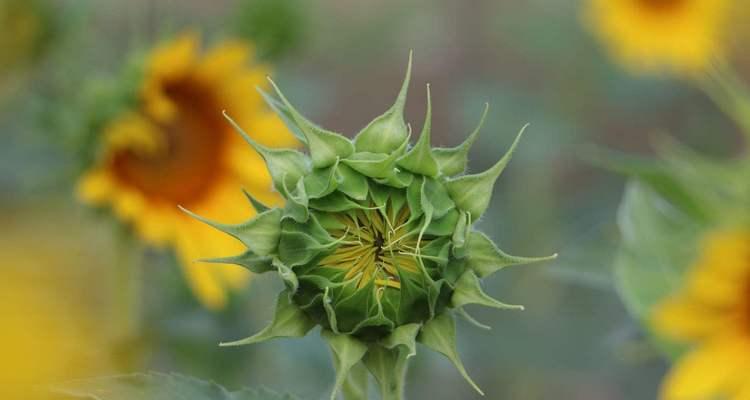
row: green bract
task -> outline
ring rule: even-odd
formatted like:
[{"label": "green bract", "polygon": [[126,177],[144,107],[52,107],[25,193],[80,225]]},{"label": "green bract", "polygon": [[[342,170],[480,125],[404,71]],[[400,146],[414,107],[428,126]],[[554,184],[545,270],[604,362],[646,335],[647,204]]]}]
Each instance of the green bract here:
[{"label": "green bract", "polygon": [[471,228],[488,207],[494,184],[510,159],[521,132],[507,153],[486,172],[464,176],[469,148],[476,138],[479,127],[459,147],[434,149],[430,147],[431,111],[428,86],[427,114],[422,131],[414,146],[409,145],[410,130],[403,117],[412,59],[396,103],[357,134],[354,140],[316,126],[296,111],[274,84],[279,99],[264,95],[271,107],[275,109],[310,151],[307,155],[297,151],[273,149],[262,146],[243,133],[249,143],[265,158],[275,187],[286,200],[286,207],[270,209],[250,198],[260,213],[248,222],[234,226],[205,221],[238,239],[248,247],[245,254],[211,261],[241,265],[257,273],[276,271],[286,284],[286,290],[279,296],[274,320],[266,329],[251,337],[225,345],[250,344],[277,337],[303,336],[316,325],[322,326],[322,335],[332,348],[337,374],[332,398],[342,387],[349,398],[361,398],[366,377],[363,366],[378,380],[383,399],[401,399],[406,360],[414,354],[417,341],[447,356],[476,390],[456,354],[453,309],[466,316],[461,307],[472,303],[498,308],[521,308],[496,301],[482,291],[479,280],[506,266],[550,259],[513,257],[499,250],[487,236]]}]

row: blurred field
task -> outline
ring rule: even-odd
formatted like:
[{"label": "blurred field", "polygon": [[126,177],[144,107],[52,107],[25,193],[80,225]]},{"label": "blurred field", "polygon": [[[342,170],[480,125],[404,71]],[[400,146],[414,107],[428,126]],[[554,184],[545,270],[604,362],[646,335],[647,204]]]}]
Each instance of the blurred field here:
[{"label": "blurred field", "polygon": [[[410,49],[414,50],[414,70],[406,118],[420,128],[425,108],[425,83],[431,83],[433,110],[433,145],[457,145],[474,128],[486,101],[491,110],[471,160],[471,171],[483,171],[505,150],[518,130],[527,122],[531,124],[515,158],[499,182],[490,209],[479,226],[508,251],[518,255],[561,253],[554,263],[510,269],[492,278],[486,290],[505,302],[526,305],[526,311],[476,312],[476,318],[494,328],[489,333],[460,322],[460,346],[467,368],[490,399],[653,399],[666,365],[646,341],[617,298],[609,271],[616,240],[616,212],[624,180],[585,161],[593,144],[647,155],[654,134],[667,133],[711,154],[732,155],[736,149],[735,128],[702,94],[676,81],[652,77],[631,77],[613,64],[581,23],[580,2],[518,1],[398,1],[290,0],[300,11],[298,43],[275,60],[272,75],[304,113],[327,128],[352,135],[390,105],[398,89]],[[192,28],[216,39],[232,20],[235,2],[186,0],[88,1],[58,0],[56,5],[71,23],[50,39],[55,42],[39,61],[4,74],[0,116],[0,282],[0,350],[21,336],[31,341],[27,350],[10,360],[41,354],[71,354],[49,343],[67,340],[86,349],[58,371],[40,372],[40,382],[136,370],[174,371],[214,380],[232,388],[263,385],[296,393],[306,399],[324,398],[333,376],[328,353],[318,336],[240,348],[218,348],[217,342],[247,336],[267,323],[280,282],[267,275],[254,280],[244,292],[235,294],[227,310],[215,313],[201,307],[188,290],[172,254],[131,243],[112,218],[77,205],[72,193],[80,164],[68,131],[52,115],[68,102],[78,102],[83,84],[119,73],[131,52],[148,47],[163,35]],[[408,398],[443,400],[479,398],[443,358],[422,351],[409,373]],[[71,315],[72,321],[32,321],[31,332],[18,333],[16,318],[38,304],[45,314]],[[136,298],[110,300],[130,279],[141,288]],[[122,263],[136,265],[123,276],[117,274]],[[65,325],[52,339],[48,324]]]}]

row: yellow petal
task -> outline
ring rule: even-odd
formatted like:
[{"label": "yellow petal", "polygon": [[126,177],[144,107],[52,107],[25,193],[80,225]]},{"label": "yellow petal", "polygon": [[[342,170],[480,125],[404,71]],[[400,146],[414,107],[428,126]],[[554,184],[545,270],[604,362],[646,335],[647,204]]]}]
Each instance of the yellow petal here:
[{"label": "yellow petal", "polygon": [[746,381],[750,367],[750,338],[736,335],[726,335],[709,342],[686,355],[675,364],[662,385],[660,400],[703,400],[723,397],[730,394],[737,393]]},{"label": "yellow petal", "polygon": [[702,339],[715,334],[731,326],[733,315],[727,313],[722,310],[710,308],[683,295],[678,295],[666,300],[656,307],[651,316],[651,324],[657,333],[673,340],[689,342]]},{"label": "yellow petal", "polygon": [[96,205],[101,204],[109,200],[113,190],[113,183],[111,177],[106,172],[99,170],[95,170],[84,174],[80,179],[76,187],[77,197],[83,202]]},{"label": "yellow petal", "polygon": [[236,40],[227,40],[214,47],[203,56],[197,68],[198,75],[202,78],[211,81],[229,77],[242,70],[250,61],[252,50],[249,43]]}]

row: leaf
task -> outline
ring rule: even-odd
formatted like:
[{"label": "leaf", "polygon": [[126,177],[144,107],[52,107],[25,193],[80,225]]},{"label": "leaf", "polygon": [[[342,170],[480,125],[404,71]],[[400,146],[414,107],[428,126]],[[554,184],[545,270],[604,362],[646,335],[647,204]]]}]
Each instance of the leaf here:
[{"label": "leaf", "polygon": [[349,157],[342,160],[342,162],[363,175],[373,178],[389,178],[393,173],[396,160],[402,155],[408,144],[408,135],[399,147],[386,154],[381,153],[361,152],[356,152]]},{"label": "leaf", "polygon": [[703,222],[686,214],[674,205],[668,202],[653,189],[642,183],[632,182],[627,186],[624,198],[618,213],[618,222],[623,242],[614,262],[616,285],[617,289],[627,308],[637,319],[646,319],[651,309],[666,296],[681,286],[683,276],[695,255],[696,243],[700,235],[706,228]]},{"label": "leaf", "polygon": [[477,231],[472,231],[469,237],[467,256],[467,266],[475,272],[478,277],[483,278],[488,276],[507,266],[516,265],[527,264],[536,262],[552,260],[556,258],[557,254],[545,257],[521,257],[508,255],[497,247],[484,233]]},{"label": "leaf", "polygon": [[447,182],[446,186],[451,197],[459,209],[469,211],[473,221],[478,220],[488,207],[492,194],[495,182],[501,174],[509,162],[525,130],[528,125],[525,125],[520,131],[510,148],[500,160],[488,170],[479,174],[467,175],[452,179]]},{"label": "leaf", "polygon": [[461,145],[453,148],[438,148],[433,150],[433,156],[439,165],[440,173],[445,176],[453,176],[461,173],[466,170],[468,162],[468,154],[471,147],[476,140],[484,122],[489,109],[489,104],[485,102],[485,107],[477,127]]},{"label": "leaf", "polygon": [[408,65],[406,75],[397,98],[394,104],[390,109],[380,116],[376,118],[357,134],[354,143],[357,152],[363,152],[387,154],[400,147],[403,142],[408,139],[408,129],[403,117],[404,109],[410,80],[412,65],[412,54],[410,51]]},{"label": "leaf", "polygon": [[254,253],[263,256],[269,255],[276,250],[281,230],[280,224],[282,213],[282,209],[272,209],[259,214],[254,217],[247,222],[235,225],[224,224],[212,221],[196,214],[180,206],[179,208],[191,216],[213,227],[234,237],[239,240]]},{"label": "leaf", "polygon": [[324,168],[335,164],[339,158],[346,158],[354,152],[354,146],[349,139],[339,134],[321,128],[309,121],[296,110],[289,102],[272,79],[269,78],[269,81],[284,104],[291,117],[306,137],[309,150],[314,168]]},{"label": "leaf", "polygon": [[350,371],[341,389],[343,396],[345,400],[367,400],[368,398],[369,377],[367,368],[360,362],[355,365]]},{"label": "leaf", "polygon": [[491,297],[484,292],[481,287],[480,281],[472,270],[466,270],[461,276],[456,283],[453,294],[451,298],[451,307],[458,308],[470,304],[476,304],[499,309],[506,309],[523,310],[525,307],[518,305],[509,305],[501,302]]},{"label": "leaf", "polygon": [[453,317],[446,312],[425,323],[418,337],[418,341],[433,350],[446,356],[454,365],[462,376],[479,394],[484,395],[484,394],[469,376],[459,357],[456,347],[455,324]]},{"label": "leaf", "polygon": [[422,210],[432,209],[432,217],[435,219],[439,219],[446,215],[451,210],[455,208],[455,204],[451,199],[445,187],[436,180],[431,178],[425,177],[422,182],[421,191],[421,202],[420,202]]},{"label": "leaf", "polygon": [[166,373],[148,372],[79,380],[68,382],[53,390],[67,398],[106,400],[258,400],[297,400],[297,397],[287,394],[283,395],[264,388],[256,389],[246,388],[235,392],[231,392],[212,382],[173,373]]},{"label": "leaf", "polygon": [[323,330],[321,335],[331,348],[334,365],[336,372],[336,376],[334,385],[330,399],[335,400],[338,393],[351,370],[360,362],[367,351],[367,345],[352,336],[335,334],[329,331]]},{"label": "leaf", "polygon": [[224,347],[229,346],[237,346],[253,344],[276,338],[289,337],[303,337],[317,324],[309,318],[309,317],[292,302],[288,291],[284,291],[279,294],[273,319],[269,325],[255,335],[237,341],[221,343],[220,346]]},{"label": "leaf", "polygon": [[402,168],[412,172],[434,178],[438,176],[439,170],[438,164],[432,154],[431,142],[430,138],[431,132],[431,104],[430,87],[428,83],[427,88],[427,108],[425,120],[421,134],[417,142],[409,152],[397,160],[397,165]]},{"label": "leaf", "polygon": [[275,188],[282,193],[284,186],[290,187],[295,185],[302,177],[310,172],[310,163],[308,158],[303,154],[297,151],[289,149],[276,149],[267,147],[260,144],[254,140],[230,117],[225,112],[224,116],[243,137],[265,160],[273,181]]}]

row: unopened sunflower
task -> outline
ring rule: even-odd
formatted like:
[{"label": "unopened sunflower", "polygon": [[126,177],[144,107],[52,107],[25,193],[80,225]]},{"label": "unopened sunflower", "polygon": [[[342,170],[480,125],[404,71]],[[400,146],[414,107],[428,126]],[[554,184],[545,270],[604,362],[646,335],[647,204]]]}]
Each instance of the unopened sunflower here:
[{"label": "unopened sunflower", "polygon": [[692,349],[677,361],[663,384],[661,398],[667,400],[715,399],[740,400],[750,399],[750,230],[734,230],[711,233],[703,242],[697,261],[691,268],[682,288],[658,306],[652,318],[652,324],[657,333],[667,338],[692,345]]},{"label": "unopened sunflower", "polygon": [[691,74],[701,71],[716,57],[722,55],[730,0],[589,0],[585,17],[588,24],[606,46],[617,61],[630,70],[637,72],[648,72],[661,71]]},{"label": "unopened sunflower", "polygon": [[[239,222],[255,214],[239,188],[270,204],[279,204],[280,198],[270,190],[271,180],[260,156],[241,142],[221,115],[223,110],[232,114],[253,134],[253,138],[266,146],[294,146],[296,142],[278,118],[264,106],[256,87],[265,85],[266,68],[251,64],[251,48],[243,42],[226,41],[206,51],[200,49],[200,41],[195,35],[186,34],[155,49],[140,70],[133,96],[95,126],[100,144],[95,159],[80,180],[79,195],[87,204],[110,207],[121,220],[131,224],[139,236],[149,244],[174,246],[193,290],[205,305],[216,309],[226,303],[226,289],[242,285],[248,277],[246,270],[231,266],[215,266],[196,263],[197,259],[239,250],[237,243],[186,216],[176,208],[181,205],[213,218]],[[94,104],[95,107],[112,108],[111,104]]]},{"label": "unopened sunflower", "polygon": [[478,134],[479,128],[461,145],[454,148],[430,148],[431,110],[428,87],[427,115],[419,138],[413,146],[409,145],[410,130],[402,118],[412,62],[395,104],[356,135],[353,141],[339,134],[320,128],[299,114],[276,87],[278,99],[268,98],[271,105],[283,116],[307,145],[309,155],[290,149],[272,149],[246,134],[245,138],[267,163],[274,187],[287,200],[283,208],[269,208],[241,224],[231,225],[197,217],[242,242],[246,252],[213,261],[242,265],[255,272],[276,272],[287,288],[279,295],[274,319],[268,327],[252,337],[225,345],[251,344],[273,338],[303,336],[316,325],[322,327],[322,335],[331,348],[337,373],[332,399],[348,378],[352,383],[346,387],[365,387],[367,375],[352,372],[368,369],[379,383],[382,399],[402,399],[405,369],[409,358],[415,354],[417,341],[449,358],[475,389],[456,352],[454,314],[466,315],[462,307],[473,303],[503,309],[519,309],[495,300],[482,291],[479,280],[506,266],[549,259],[513,257],[499,250],[487,236],[472,227],[488,208],[494,184],[508,163],[520,136],[494,166],[479,174],[465,174],[468,151]]}]

